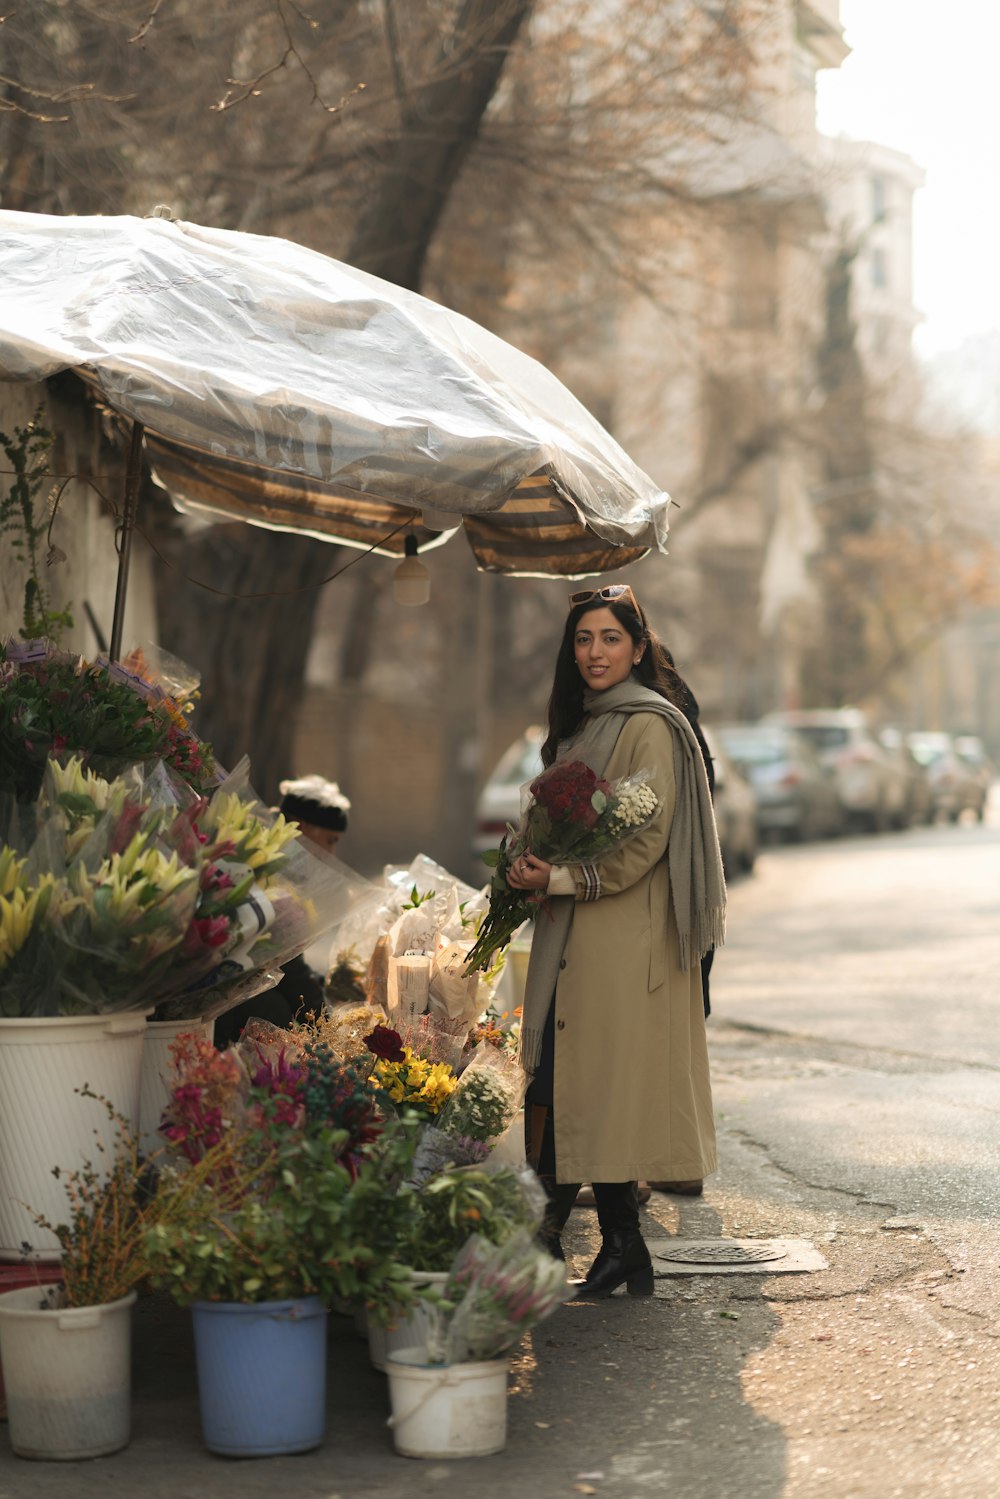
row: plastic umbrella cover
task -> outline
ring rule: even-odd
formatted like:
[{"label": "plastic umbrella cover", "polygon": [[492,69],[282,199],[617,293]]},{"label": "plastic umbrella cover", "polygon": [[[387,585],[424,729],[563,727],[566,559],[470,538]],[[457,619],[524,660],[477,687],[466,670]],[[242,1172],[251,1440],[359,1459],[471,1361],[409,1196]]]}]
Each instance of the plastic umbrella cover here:
[{"label": "plastic umbrella cover", "polygon": [[143,424],[155,473],[181,506],[395,554],[403,552],[405,530],[415,531],[422,547],[443,537],[420,527],[420,510],[446,511],[464,528],[480,566],[500,572],[578,576],[625,565],[653,547],[666,551],[668,498],[548,369],[475,323],[425,298],[288,241],[155,218],[51,216],[0,211],[0,379],[39,381],[61,370],[77,370],[115,411]]}]

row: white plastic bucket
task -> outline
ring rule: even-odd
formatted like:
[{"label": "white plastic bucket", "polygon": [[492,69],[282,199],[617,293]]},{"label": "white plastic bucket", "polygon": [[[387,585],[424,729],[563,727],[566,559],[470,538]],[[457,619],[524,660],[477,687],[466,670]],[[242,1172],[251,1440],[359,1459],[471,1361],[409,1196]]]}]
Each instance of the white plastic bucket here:
[{"label": "white plastic bucket", "polygon": [[15,1454],[29,1459],[72,1460],[91,1458],[116,1451],[128,1444],[130,1434],[131,1378],[130,1315],[136,1292],[106,1305],[80,1308],[40,1310],[43,1289],[33,1287],[0,1294],[0,1357],[3,1363],[11,1444]]},{"label": "white plastic bucket", "polygon": [[397,1452],[404,1456],[426,1458],[453,1458],[491,1455],[504,1449],[507,1433],[507,1360],[447,1365],[427,1365],[422,1349],[399,1349],[388,1357],[387,1368],[392,1414],[389,1422]]},{"label": "white plastic bucket", "polygon": [[143,1153],[148,1154],[166,1144],[158,1132],[161,1117],[169,1099],[172,1070],[170,1047],[180,1034],[199,1034],[212,1041],[214,1022],[197,1019],[184,1021],[147,1021],[141,1071],[139,1115],[139,1129]]},{"label": "white plastic bucket", "polygon": [[0,1259],[19,1259],[26,1242],[41,1259],[58,1256],[58,1240],[35,1224],[30,1208],[45,1215],[54,1225],[68,1220],[68,1200],[63,1184],[52,1175],[53,1166],[70,1171],[88,1159],[100,1166],[95,1133],[104,1142],[110,1161],[115,1130],[102,1105],[73,1091],[85,1085],[111,1102],[133,1127],[138,1123],[140,1079],[147,1011],[91,1016],[0,1019]]},{"label": "white plastic bucket", "polygon": [[[387,1373],[387,1355],[401,1349],[420,1349],[423,1357],[427,1359],[427,1341],[436,1329],[439,1313],[433,1305],[417,1303],[406,1316],[385,1326],[378,1325],[371,1319],[366,1319],[370,1361],[378,1372]],[[435,1286],[442,1291],[448,1279],[447,1272],[410,1271],[415,1286]]]}]

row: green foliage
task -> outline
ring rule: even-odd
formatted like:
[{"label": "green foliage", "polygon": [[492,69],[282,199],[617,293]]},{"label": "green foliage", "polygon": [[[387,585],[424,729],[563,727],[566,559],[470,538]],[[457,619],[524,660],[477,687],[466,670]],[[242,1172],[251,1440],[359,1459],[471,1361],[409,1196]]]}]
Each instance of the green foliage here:
[{"label": "green foliage", "polygon": [[[73,623],[70,608],[55,611],[41,578],[40,565],[40,545],[48,532],[50,503],[55,493],[52,489],[43,501],[41,497],[47,472],[48,456],[54,442],[54,434],[42,425],[40,407],[25,427],[14,427],[12,436],[0,431],[0,445],[14,474],[9,490],[0,499],[0,541],[9,536],[13,555],[29,569],[25,586],[21,638],[26,640],[47,637],[55,642]],[[48,562],[65,559],[52,547],[47,558]]]},{"label": "green foliage", "polygon": [[[61,1269],[66,1307],[102,1305],[120,1299],[143,1282],[150,1272],[148,1246],[151,1234],[165,1230],[170,1220],[183,1219],[203,1190],[205,1174],[198,1168],[183,1178],[159,1177],[152,1162],[142,1157],[136,1132],[110,1101],[84,1086],[75,1092],[100,1104],[113,1127],[108,1145],[95,1129],[95,1155],[72,1172],[53,1167],[53,1175],[63,1183],[70,1205],[69,1222],[54,1224],[41,1212],[34,1215],[39,1226],[55,1234],[61,1248]],[[233,1189],[224,1187],[217,1200],[221,1212],[232,1206]]]},{"label": "green foliage", "polygon": [[88,768],[112,779],[131,763],[163,759],[200,793],[211,785],[214,760],[211,749],[192,734],[175,708],[173,713],[165,700],[147,699],[102,668],[58,653],[38,661],[20,663],[6,662],[0,648],[0,786],[13,790],[16,800],[29,802],[37,800],[48,756],[77,751],[85,757]]},{"label": "green foliage", "polygon": [[[320,1123],[299,1129],[273,1128],[266,1118],[258,1131],[243,1135],[236,1170],[241,1177],[256,1170],[256,1181],[234,1211],[222,1212],[214,1190],[206,1189],[186,1214],[167,1215],[150,1230],[146,1245],[155,1283],[167,1289],[180,1304],[201,1300],[256,1303],[305,1295],[367,1301],[377,1317],[412,1302],[413,1294],[406,1268],[393,1253],[402,1233],[405,1205],[394,1190],[412,1155],[412,1142],[404,1130],[390,1128],[360,1163],[342,1157],[349,1133]],[[203,1156],[198,1169],[224,1183],[233,1167],[233,1140],[226,1139]]]},{"label": "green foliage", "polygon": [[501,1244],[521,1227],[532,1230],[537,1227],[538,1213],[515,1172],[508,1169],[491,1172],[465,1166],[444,1171],[426,1181],[419,1189],[406,1193],[410,1207],[406,1244],[399,1250],[414,1270],[446,1272],[471,1235],[478,1234],[492,1243]]},{"label": "green foliage", "polygon": [[411,889],[409,900],[400,908],[403,910],[416,909],[435,898],[435,893],[432,889],[421,893],[415,883]]}]

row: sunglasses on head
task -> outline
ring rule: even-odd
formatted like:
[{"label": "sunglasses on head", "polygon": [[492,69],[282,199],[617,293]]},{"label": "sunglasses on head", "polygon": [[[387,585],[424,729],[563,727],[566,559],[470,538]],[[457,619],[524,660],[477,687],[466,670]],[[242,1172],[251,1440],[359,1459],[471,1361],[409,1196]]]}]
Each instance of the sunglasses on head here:
[{"label": "sunglasses on head", "polygon": [[595,590],[587,590],[569,593],[569,601],[571,608],[591,601],[618,602],[629,602],[638,614],[639,607],[629,584],[611,584]]}]

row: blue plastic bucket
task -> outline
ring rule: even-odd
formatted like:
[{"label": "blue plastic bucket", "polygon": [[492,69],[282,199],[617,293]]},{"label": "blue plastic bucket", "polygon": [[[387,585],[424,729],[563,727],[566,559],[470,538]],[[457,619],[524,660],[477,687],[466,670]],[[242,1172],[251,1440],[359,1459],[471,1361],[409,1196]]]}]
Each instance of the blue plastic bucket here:
[{"label": "blue plastic bucket", "polygon": [[325,1435],[327,1310],[316,1297],[258,1304],[194,1302],[192,1309],[203,1439],[209,1451],[226,1456],[261,1456],[303,1452],[321,1445]]}]

